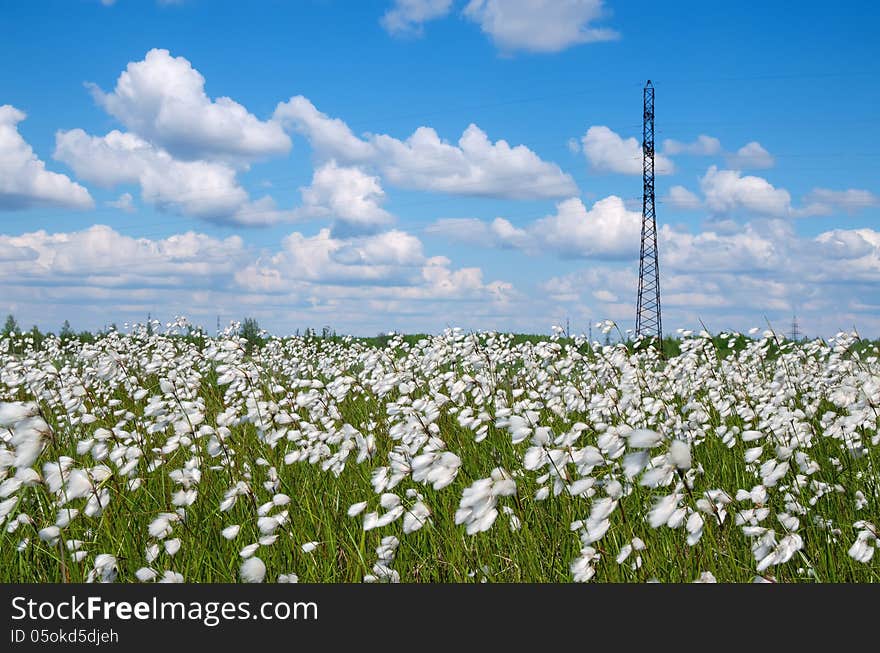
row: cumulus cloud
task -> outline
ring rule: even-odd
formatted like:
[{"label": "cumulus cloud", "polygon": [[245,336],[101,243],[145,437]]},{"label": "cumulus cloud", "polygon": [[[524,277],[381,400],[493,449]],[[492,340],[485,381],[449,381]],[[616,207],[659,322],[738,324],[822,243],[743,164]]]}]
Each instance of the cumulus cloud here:
[{"label": "cumulus cloud", "polygon": [[48,233],[42,230],[17,236],[0,235],[0,250],[16,250],[29,253],[26,264],[16,263],[13,268],[0,264],[5,280],[52,285],[84,285],[92,287],[136,287],[196,286],[225,277],[229,279],[246,252],[242,239],[235,235],[222,241],[193,231],[156,240],[126,236],[105,225],[95,225],[84,230],[66,233]]},{"label": "cumulus cloud", "polygon": [[[694,233],[663,227],[660,232],[660,262],[665,324],[698,328],[702,319],[710,329],[745,329],[765,325],[768,317],[776,327],[785,326],[795,312],[803,327],[811,330],[813,335],[829,335],[842,328],[879,328],[875,306],[864,300],[880,280],[880,232],[870,229],[830,230],[813,238],[798,236],[789,220],[770,219],[747,224],[736,233],[719,233],[710,230]],[[535,298],[544,313],[587,317],[618,319],[624,327],[632,324],[637,285],[637,265],[633,263],[625,266],[600,264],[551,278],[540,284],[544,296]]]},{"label": "cumulus cloud", "polygon": [[718,233],[714,231],[705,231],[694,234],[674,230],[665,225],[660,230],[661,267],[672,270],[686,270],[692,272],[756,272],[770,270],[781,264],[779,241],[773,235],[747,224],[743,230],[735,233]]},{"label": "cumulus cloud", "polygon": [[556,212],[538,220],[523,228],[516,227],[503,218],[496,218],[491,224],[475,219],[449,219],[439,220],[429,227],[428,232],[455,241],[494,247],[520,249],[530,254],[553,253],[566,258],[590,258],[607,259],[626,258],[638,253],[642,213],[628,210],[623,200],[615,195],[595,202],[589,210],[579,198],[570,198],[557,204]]},{"label": "cumulus cloud", "polygon": [[423,190],[459,195],[522,199],[556,198],[577,193],[577,188],[573,179],[555,164],[543,161],[539,156],[523,145],[511,146],[504,140],[492,142],[478,126],[471,124],[455,145],[442,140],[433,128],[420,127],[404,141],[385,134],[367,134],[363,139],[356,136],[344,122],[321,113],[305,97],[297,96],[275,108],[274,118],[289,129],[307,136],[319,161],[333,159],[344,165],[364,165],[376,169],[388,183],[408,189]]},{"label": "cumulus cloud", "polygon": [[0,210],[15,210],[40,206],[51,206],[76,209],[88,209],[94,207],[94,202],[87,189],[64,175],[46,170],[45,163],[37,157],[32,148],[19,133],[17,125],[26,118],[26,114],[10,105],[1,105],[0,110]]},{"label": "cumulus cloud", "polygon": [[771,154],[757,141],[752,141],[742,147],[734,153],[725,155],[728,167],[740,170],[745,169],[764,169],[773,167],[775,161]]},{"label": "cumulus cloud", "polygon": [[[285,238],[280,251],[245,267],[236,274],[236,282],[241,289],[267,293],[284,293],[304,282],[312,288],[320,286],[322,295],[340,296],[340,288],[351,287],[363,299],[371,297],[384,302],[437,300],[504,301],[513,294],[513,288],[509,283],[498,281],[484,283],[481,269],[473,267],[453,269],[448,258],[441,256],[427,257],[418,238],[403,231],[393,230],[373,235],[348,238],[335,238],[328,229],[322,229],[317,235],[308,237],[296,232]],[[406,312],[406,306],[396,305],[396,310]]]},{"label": "cumulus cloud", "polygon": [[296,211],[297,216],[312,218],[332,218],[335,222],[334,231],[342,230],[347,233],[353,233],[374,231],[393,222],[393,216],[380,206],[385,196],[378,177],[369,175],[357,166],[340,166],[332,160],[317,168],[314,172],[311,185],[301,189],[303,204]]},{"label": "cumulus cloud", "polygon": [[421,243],[416,237],[401,231],[394,230],[371,236],[347,239],[334,238],[326,227],[314,236],[308,237],[296,231],[283,240],[281,250],[267,259],[248,266],[237,274],[236,278],[243,287],[270,292],[284,291],[291,280],[325,283],[367,283],[378,284],[411,283],[419,276],[419,268],[425,261]]},{"label": "cumulus cloud", "polygon": [[421,36],[423,32],[423,23],[446,16],[450,12],[452,5],[452,0],[395,0],[394,5],[386,11],[380,22],[384,29],[393,36]]},{"label": "cumulus cloud", "polygon": [[695,141],[689,143],[670,139],[663,140],[663,151],[665,154],[672,155],[684,154],[698,156],[712,156],[721,153],[721,144],[718,138],[700,134]]},{"label": "cumulus cloud", "polygon": [[427,256],[419,238],[398,230],[373,235],[345,238],[334,237],[328,228],[311,237],[295,232],[286,237],[279,247],[255,252],[236,236],[220,240],[194,231],[158,239],[129,237],[101,224],[83,230],[66,233],[31,232],[16,236],[0,235],[0,273],[4,300],[21,319],[49,326],[70,318],[72,305],[80,317],[77,327],[95,328],[105,321],[144,320],[148,311],[164,317],[182,313],[212,326],[218,313],[238,319],[250,314],[280,333],[290,333],[294,326],[325,324],[362,334],[406,324],[432,325],[441,313],[458,323],[494,312],[518,295],[509,282],[485,280],[477,267],[455,268],[446,256]]},{"label": "cumulus cloud", "polygon": [[105,205],[119,209],[125,212],[133,212],[136,210],[132,195],[126,192],[119,196],[118,200],[107,201]]},{"label": "cumulus cloud", "polygon": [[638,250],[641,226],[641,213],[627,210],[623,200],[616,196],[610,196],[596,202],[588,211],[580,199],[572,198],[558,204],[556,213],[537,221],[530,230],[544,246],[553,250],[566,257],[626,258]]},{"label": "cumulus cloud", "polygon": [[122,184],[140,184],[142,200],[162,210],[178,213],[219,223],[247,225],[262,225],[271,224],[285,218],[268,196],[252,202],[247,192],[238,183],[235,169],[224,163],[204,161],[181,161],[134,134],[112,131],[103,137],[90,136],[80,129],[57,132],[54,157],[70,166],[78,177],[108,188]]},{"label": "cumulus cloud", "polygon": [[202,159],[244,161],[285,154],[291,147],[290,138],[275,121],[261,121],[229,97],[210,98],[205,91],[205,79],[184,57],[172,57],[167,49],[151,49],[142,61],[131,62],[119,77],[112,92],[106,93],[93,84],[88,85],[97,103],[132,132],[169,152],[175,157],[190,160]]},{"label": "cumulus cloud", "polygon": [[487,222],[474,218],[449,218],[439,219],[426,229],[426,233],[464,244],[509,249],[517,249],[534,251],[534,241],[532,235],[525,230],[516,227],[509,221],[498,216],[491,222]]},{"label": "cumulus cloud", "polygon": [[735,273],[776,280],[782,284],[810,283],[851,284],[858,281],[880,281],[880,232],[870,229],[837,229],[824,232],[815,237],[799,237],[790,221],[771,219],[747,223],[739,232],[731,233],[702,232],[695,234],[673,230],[666,227],[661,229],[661,249],[667,269],[695,274],[710,273]]},{"label": "cumulus cloud", "polygon": [[762,177],[744,175],[738,170],[719,169],[713,164],[699,181],[704,200],[681,185],[672,186],[662,201],[676,209],[694,210],[706,207],[711,213],[710,222],[714,225],[724,224],[730,226],[734,224],[727,218],[738,215],[758,217],[793,218],[830,215],[841,212],[852,214],[864,209],[880,206],[880,197],[869,191],[861,189],[833,190],[825,188],[816,188],[802,197],[800,207],[793,206],[789,192],[782,188],[778,188]]},{"label": "cumulus cloud", "polygon": [[[553,301],[570,304],[583,300],[595,299],[606,304],[613,304],[632,295],[629,289],[637,287],[637,275],[631,268],[619,268],[606,265],[595,265],[588,268],[583,268],[561,276],[554,276],[539,284],[540,289]],[[606,315],[603,310],[602,317]],[[629,312],[633,312],[631,306]]]},{"label": "cumulus cloud", "polygon": [[466,18],[478,24],[483,32],[488,35],[496,46],[503,52],[525,51],[540,53],[552,53],[580,44],[619,39],[619,33],[613,29],[592,26],[606,15],[602,0],[470,0],[463,12]]},{"label": "cumulus cloud", "polygon": [[876,195],[867,190],[853,189],[838,191],[822,188],[815,188],[802,199],[803,208],[797,213],[801,216],[830,215],[842,211],[852,214],[866,208],[880,206],[880,198]]},{"label": "cumulus cloud", "polygon": [[791,216],[792,211],[790,194],[784,189],[776,188],[765,179],[757,176],[743,176],[738,170],[720,170],[713,164],[699,182],[705,198],[705,204],[714,214],[728,214],[741,209],[758,214],[779,217]]},{"label": "cumulus cloud", "polygon": [[685,210],[695,210],[702,207],[702,203],[698,196],[683,186],[675,185],[670,188],[668,194],[663,198],[663,202],[675,208]]},{"label": "cumulus cloud", "polygon": [[[633,137],[624,139],[611,129],[605,126],[592,126],[582,138],[582,149],[592,169],[597,172],[606,172],[630,175],[643,175],[643,153],[641,144]],[[674,163],[663,154],[655,153],[655,174],[662,175],[672,174],[674,170]]]}]

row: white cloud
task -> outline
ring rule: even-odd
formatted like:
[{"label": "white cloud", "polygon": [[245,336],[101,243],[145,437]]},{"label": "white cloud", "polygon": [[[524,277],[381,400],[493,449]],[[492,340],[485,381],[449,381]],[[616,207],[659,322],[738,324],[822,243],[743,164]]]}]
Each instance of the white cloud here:
[{"label": "white cloud", "polygon": [[[641,144],[633,137],[624,139],[611,129],[605,126],[591,126],[582,138],[583,150],[592,169],[597,172],[606,172],[633,175],[642,175],[643,169],[643,154]],[[674,165],[671,160],[661,154],[655,152],[655,174],[662,175],[672,174],[674,170]]]},{"label": "white cloud", "polygon": [[743,176],[739,170],[720,170],[713,164],[700,180],[700,187],[705,197],[703,201],[697,195],[680,185],[672,186],[663,201],[673,207],[685,210],[696,210],[704,206],[712,212],[712,225],[731,224],[729,220],[720,220],[724,216],[741,213],[759,216],[782,218],[793,217],[826,216],[842,211],[852,214],[864,209],[880,206],[880,197],[867,190],[860,189],[834,190],[823,188],[816,188],[802,198],[800,208],[792,206],[791,197],[787,190],[775,187],[764,178],[755,176]]},{"label": "white cloud", "polygon": [[830,259],[836,260],[867,257],[880,247],[880,243],[877,232],[868,229],[854,230],[844,230],[839,229],[821,233],[815,240],[820,244],[822,254]]},{"label": "white cloud", "polygon": [[137,209],[134,206],[133,198],[131,194],[126,192],[121,195],[117,200],[111,201],[107,201],[105,205],[127,212],[133,212]]},{"label": "white cloud", "polygon": [[741,232],[727,234],[721,234],[714,231],[705,231],[695,234],[674,230],[665,225],[661,227],[659,235],[660,263],[661,269],[690,272],[695,274],[701,272],[755,272],[771,270],[782,263],[782,256],[777,239],[755,229],[753,225],[748,224]]},{"label": "white cloud", "polygon": [[752,141],[740,148],[736,153],[726,155],[726,158],[728,167],[740,170],[745,169],[764,169],[773,167],[775,161],[771,154],[756,141]]},{"label": "white cloud", "polygon": [[684,187],[679,185],[675,185],[670,188],[668,194],[662,201],[675,208],[686,210],[695,210],[702,207],[702,203],[698,196]]},{"label": "white cloud", "polygon": [[511,222],[498,216],[491,222],[487,222],[474,218],[447,218],[438,220],[426,229],[426,233],[442,237],[452,241],[470,245],[534,251],[534,239],[527,231],[514,226]]},{"label": "white cloud", "polygon": [[627,210],[623,200],[616,196],[610,196],[596,202],[588,211],[580,199],[572,198],[557,204],[557,213],[537,221],[529,230],[543,245],[567,257],[625,258],[638,251],[641,226],[641,213]]},{"label": "white cloud", "polygon": [[[872,229],[864,228],[852,230],[835,229],[818,235],[812,242],[818,246],[804,270],[805,280],[815,282],[826,282],[833,281],[853,283],[857,281],[868,282],[876,292],[876,285],[880,280],[880,232]],[[828,265],[827,258],[831,258],[832,262]]]},{"label": "white cloud", "polygon": [[230,97],[209,98],[205,92],[205,79],[184,57],[171,57],[168,50],[151,49],[142,61],[131,62],[119,77],[113,92],[105,93],[94,85],[89,85],[97,102],[131,131],[181,159],[212,159],[241,162],[288,153],[291,146],[290,138],[275,121],[261,121]]},{"label": "white cloud", "polygon": [[509,283],[497,281],[485,284],[480,268],[452,269],[450,260],[444,256],[427,257],[418,238],[405,232],[394,230],[374,235],[349,238],[334,238],[329,229],[322,229],[317,235],[308,237],[296,232],[285,238],[280,252],[245,267],[236,274],[236,282],[241,289],[267,293],[284,293],[304,282],[315,296],[349,297],[354,301],[366,299],[406,303],[394,304],[395,310],[406,312],[413,302],[445,300],[465,301],[504,302],[513,294],[513,288]]},{"label": "white cloud", "polygon": [[19,133],[17,125],[26,118],[26,114],[10,105],[1,105],[0,110],[0,210],[14,210],[38,206],[53,206],[76,209],[88,209],[94,207],[94,202],[86,188],[74,182],[65,175],[46,170],[44,162],[37,157],[32,148]]},{"label": "white cloud", "polygon": [[82,285],[90,287],[189,287],[215,284],[220,277],[230,279],[246,252],[241,237],[235,236],[222,240],[191,232],[156,240],[129,237],[103,225],[95,225],[81,231],[51,234],[41,230],[17,236],[0,235],[0,251],[6,248],[35,253],[26,264],[16,263],[13,268],[0,264],[6,283],[17,281],[50,285]]},{"label": "white cloud", "polygon": [[696,140],[690,143],[683,142],[672,139],[667,139],[663,141],[663,152],[670,155],[685,154],[699,156],[712,156],[721,153],[721,143],[717,138],[701,134]]},{"label": "white cloud", "polygon": [[824,232],[813,238],[799,236],[789,221],[774,219],[745,224],[740,232],[725,234],[707,231],[696,234],[674,231],[665,226],[661,231],[661,265],[672,271],[694,275],[718,273],[732,273],[762,279],[769,279],[788,286],[795,284],[831,284],[852,285],[859,281],[880,282],[880,233],[871,229],[837,229]]},{"label": "white cloud", "polygon": [[411,283],[419,276],[420,268],[426,261],[419,239],[402,231],[389,231],[376,235],[348,239],[334,238],[326,227],[313,237],[308,237],[296,231],[283,240],[281,250],[268,259],[256,262],[237,273],[236,278],[243,287],[270,292],[284,291],[291,280],[319,283],[357,283],[374,284]]},{"label": "white cloud", "polygon": [[76,328],[98,328],[110,321],[143,320],[148,312],[164,319],[183,313],[213,330],[215,317],[222,313],[224,323],[250,315],[278,333],[290,333],[296,327],[330,324],[344,332],[372,335],[376,330],[419,325],[411,328],[436,328],[437,314],[462,325],[468,320],[494,319],[518,293],[505,281],[485,281],[479,267],[455,268],[447,257],[426,255],[419,238],[398,230],[354,238],[336,238],[326,228],[314,236],[291,233],[275,251],[254,252],[237,235],[223,240],[192,232],[159,239],[132,238],[100,224],[83,230],[67,233],[32,232],[17,236],[0,235],[0,307],[14,311],[18,319],[53,329],[69,318]]},{"label": "white cloud", "polygon": [[389,33],[396,36],[420,36],[423,32],[423,23],[446,16],[450,11],[452,4],[452,0],[395,0],[393,7],[387,10],[380,21],[384,29]]},{"label": "white cloud", "polygon": [[504,139],[493,142],[473,123],[464,131],[456,146],[443,141],[432,127],[419,127],[405,142],[384,134],[367,134],[364,139],[356,137],[344,122],[321,113],[305,98],[298,96],[277,106],[274,118],[289,128],[306,136],[319,160],[334,159],[344,165],[365,165],[376,168],[388,183],[404,188],[432,191],[465,196],[477,196],[516,199],[556,198],[577,193],[577,188],[573,179],[555,164],[544,161],[524,145],[511,147]]},{"label": "white cloud", "polygon": [[79,177],[106,187],[112,187],[121,184],[140,184],[142,200],[162,210],[178,213],[219,223],[249,225],[266,225],[285,219],[285,215],[277,210],[271,198],[265,197],[255,201],[250,200],[247,192],[237,183],[235,170],[225,163],[202,161],[180,161],[134,134],[112,131],[103,137],[90,136],[80,129],[57,132],[55,157],[70,166]]},{"label": "white cloud", "polygon": [[272,117],[285,127],[307,137],[316,153],[320,156],[352,163],[366,163],[376,156],[375,148],[372,143],[362,140],[355,135],[344,121],[338,118],[332,118],[321,112],[304,96],[294,96],[289,101],[278,104]]},{"label": "white cloud", "polygon": [[619,38],[619,33],[612,29],[591,26],[594,22],[604,17],[605,13],[603,0],[471,0],[463,11],[465,17],[479,24],[483,32],[487,34],[498,48],[504,52],[521,50],[540,53],[557,52],[578,44],[612,40]]},{"label": "white cloud", "polygon": [[876,195],[867,190],[853,189],[838,191],[822,188],[815,188],[803,198],[802,202],[805,206],[797,213],[802,216],[830,215],[842,210],[851,214],[863,209],[880,206],[880,198]]},{"label": "white cloud", "polygon": [[592,294],[596,299],[602,302],[609,303],[614,303],[619,301],[619,297],[613,293],[607,290],[603,289],[593,290]]},{"label": "white cloud", "polygon": [[735,170],[719,170],[713,164],[700,181],[701,189],[705,197],[705,204],[714,214],[727,214],[741,209],[758,214],[780,217],[790,216],[792,212],[790,194],[784,189],[777,189],[764,178],[753,176],[742,176],[740,172]]},{"label": "white cloud", "polygon": [[[802,327],[813,335],[830,335],[854,324],[861,330],[880,328],[880,321],[876,317],[876,301],[868,301],[880,280],[880,232],[871,229],[831,230],[813,238],[797,236],[790,221],[770,220],[747,224],[737,233],[723,234],[706,231],[694,234],[661,228],[660,257],[663,318],[669,332],[677,326],[699,328],[702,319],[711,330],[746,330],[753,326],[766,326],[765,317],[777,328],[787,329],[792,314],[797,314]],[[539,285],[545,294],[534,299],[543,314],[620,319],[622,327],[632,326],[637,288],[637,263],[633,260],[625,266],[596,265],[551,278]]]},{"label": "white cloud", "polygon": [[30,261],[38,258],[38,252],[31,248],[24,245],[14,245],[4,240],[0,236],[0,264],[12,262],[25,261]]},{"label": "white cloud", "polygon": [[479,246],[490,247],[500,244],[500,239],[496,239],[491,232],[490,223],[476,218],[442,218],[427,227],[426,233],[444,238],[451,241]]},{"label": "white cloud", "polygon": [[334,232],[338,227],[351,233],[366,231],[373,231],[392,222],[393,216],[381,207],[385,194],[377,177],[366,174],[363,170],[355,166],[340,166],[332,160],[315,169],[311,186],[301,188],[303,203],[296,211],[297,216],[316,218],[331,218],[336,221]]},{"label": "white cloud", "polygon": [[442,236],[455,241],[492,247],[520,249],[530,254],[554,253],[566,258],[626,258],[638,253],[642,213],[628,210],[623,200],[616,196],[610,196],[595,202],[589,211],[579,198],[570,198],[557,204],[556,213],[535,221],[524,229],[516,227],[503,218],[496,218],[491,224],[475,219],[441,219],[428,228],[428,233]]}]

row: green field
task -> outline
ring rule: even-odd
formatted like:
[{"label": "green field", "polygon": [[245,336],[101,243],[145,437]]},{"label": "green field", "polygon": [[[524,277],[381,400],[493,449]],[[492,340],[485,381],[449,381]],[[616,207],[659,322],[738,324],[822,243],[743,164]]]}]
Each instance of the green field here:
[{"label": "green field", "polygon": [[348,338],[272,338],[258,344],[233,335],[213,338],[147,333],[142,327],[127,335],[111,331],[90,340],[7,336],[0,344],[0,580],[6,582],[156,581],[235,582],[245,578],[310,582],[398,581],[405,582],[686,582],[713,578],[720,582],[872,582],[880,580],[880,555],[875,555],[880,517],[880,367],[875,346],[843,333],[831,342],[788,343],[772,332],[752,337],[727,334],[684,337],[667,357],[646,346],[591,344],[580,338],[532,338],[448,331],[440,335],[359,340]]}]

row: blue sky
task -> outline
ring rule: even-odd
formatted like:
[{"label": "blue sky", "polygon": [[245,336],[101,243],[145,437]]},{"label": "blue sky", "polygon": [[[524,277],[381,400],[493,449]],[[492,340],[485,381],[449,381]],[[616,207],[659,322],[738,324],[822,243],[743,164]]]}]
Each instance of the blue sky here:
[{"label": "blue sky", "polygon": [[447,326],[541,332],[569,318],[574,330],[605,318],[633,327],[641,201],[640,154],[642,86],[651,77],[656,91],[658,170],[657,184],[665,331],[709,325],[709,329],[788,328],[794,313],[806,334],[827,336],[854,326],[866,337],[880,336],[880,245],[875,112],[878,99],[874,4],[855,2],[834,13],[824,3],[736,5],[678,2],[672,8],[617,0],[423,0],[260,2],[213,0],[62,0],[7,4],[0,36],[0,311],[14,313],[21,324],[56,330],[65,318],[80,329],[184,314],[207,327],[252,315],[276,334],[325,326],[365,336],[389,329],[435,332]]}]

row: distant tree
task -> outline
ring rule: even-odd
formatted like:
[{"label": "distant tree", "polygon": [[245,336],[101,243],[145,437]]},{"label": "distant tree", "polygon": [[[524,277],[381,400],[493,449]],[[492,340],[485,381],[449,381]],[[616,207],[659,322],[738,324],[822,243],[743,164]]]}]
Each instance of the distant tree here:
[{"label": "distant tree", "polygon": [[248,351],[250,351],[256,346],[262,343],[262,339],[261,330],[256,319],[247,316],[242,322],[239,331],[239,335],[246,340]]},{"label": "distant tree", "polygon": [[146,332],[148,336],[152,336],[153,334],[153,327],[152,322],[151,315],[149,312],[148,315],[146,328]]},{"label": "distant tree", "polygon": [[33,344],[36,349],[41,349],[44,338],[44,335],[40,331],[37,326],[38,325],[33,325],[30,334],[33,341]]},{"label": "distant tree", "polygon": [[68,320],[65,320],[61,328],[59,335],[61,339],[68,339],[74,337],[75,335]]},{"label": "distant tree", "polygon": [[18,325],[13,315],[9,314],[6,319],[5,324],[3,330],[3,334],[8,335],[19,330]]}]

